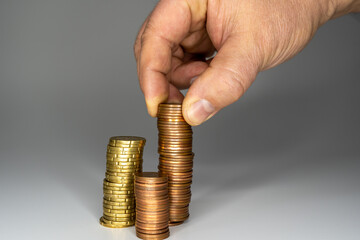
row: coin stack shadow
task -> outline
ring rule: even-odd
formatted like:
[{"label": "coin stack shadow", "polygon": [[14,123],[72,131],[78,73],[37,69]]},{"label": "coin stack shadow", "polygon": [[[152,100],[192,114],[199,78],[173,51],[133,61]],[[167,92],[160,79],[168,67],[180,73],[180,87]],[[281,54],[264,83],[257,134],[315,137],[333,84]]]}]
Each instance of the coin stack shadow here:
[{"label": "coin stack shadow", "polygon": [[143,137],[119,136],[117,137],[111,137],[107,148],[106,161],[107,159],[105,178],[103,182],[103,191],[104,195],[103,200],[103,215],[100,219],[100,224],[106,227],[119,228],[131,226],[135,225],[135,206],[134,183],[135,174],[142,171],[142,161],[143,149],[146,141]]},{"label": "coin stack shadow", "polygon": [[167,177],[160,173],[152,172],[145,172],[136,174],[135,179],[136,212],[136,222],[135,224],[137,237],[144,239],[148,239],[159,240],[167,238],[170,234],[169,229],[169,209],[168,186],[168,181]]},{"label": "coin stack shadow", "polygon": [[170,221],[170,226],[181,224],[189,217],[189,205],[191,198],[191,191],[193,160],[194,154],[192,151],[192,128],[184,119],[182,115],[182,105],[173,103],[165,103],[159,105],[157,118],[157,125],[159,133],[158,146],[159,160],[159,164],[158,168],[160,172],[168,176],[169,205]]}]

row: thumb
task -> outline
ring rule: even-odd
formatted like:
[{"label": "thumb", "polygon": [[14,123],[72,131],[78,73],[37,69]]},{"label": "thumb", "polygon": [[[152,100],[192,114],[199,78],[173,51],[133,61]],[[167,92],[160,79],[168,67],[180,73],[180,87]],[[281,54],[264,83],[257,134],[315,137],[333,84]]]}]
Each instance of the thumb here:
[{"label": "thumb", "polygon": [[256,47],[253,41],[229,37],[226,41],[208,67],[194,82],[189,89],[183,102],[183,114],[185,119],[189,124],[194,126],[202,123],[210,118],[220,110],[225,107],[238,100],[251,85],[260,69],[261,61]]}]

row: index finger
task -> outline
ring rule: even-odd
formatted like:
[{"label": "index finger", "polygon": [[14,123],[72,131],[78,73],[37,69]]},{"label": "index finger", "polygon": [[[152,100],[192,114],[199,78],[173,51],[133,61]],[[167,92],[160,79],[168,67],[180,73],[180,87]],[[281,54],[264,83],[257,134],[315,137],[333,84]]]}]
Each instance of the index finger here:
[{"label": "index finger", "polygon": [[172,55],[179,47],[180,42],[185,38],[191,29],[192,21],[192,14],[191,7],[187,0],[177,1],[161,0],[154,10],[148,21],[141,39],[141,48],[138,60],[139,78],[140,84],[144,94],[149,114],[154,117],[156,116],[158,104],[167,100],[169,93],[169,83],[166,77],[171,68],[171,59]]}]

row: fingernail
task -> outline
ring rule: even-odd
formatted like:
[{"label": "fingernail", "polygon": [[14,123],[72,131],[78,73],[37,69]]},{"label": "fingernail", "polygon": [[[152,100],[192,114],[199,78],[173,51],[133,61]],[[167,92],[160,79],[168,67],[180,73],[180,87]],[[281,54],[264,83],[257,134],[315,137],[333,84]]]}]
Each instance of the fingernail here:
[{"label": "fingernail", "polygon": [[215,109],[212,104],[208,101],[204,99],[202,99],[196,102],[191,105],[189,110],[187,111],[187,115],[191,123],[195,125],[198,125],[205,121],[215,110]]},{"label": "fingernail", "polygon": [[192,85],[192,83],[199,77],[197,76],[193,77],[190,81],[190,85]]}]

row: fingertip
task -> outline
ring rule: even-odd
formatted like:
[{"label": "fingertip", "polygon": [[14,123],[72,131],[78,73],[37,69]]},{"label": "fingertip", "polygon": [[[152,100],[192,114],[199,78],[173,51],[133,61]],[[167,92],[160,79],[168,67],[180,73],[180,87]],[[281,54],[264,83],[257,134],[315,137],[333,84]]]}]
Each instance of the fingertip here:
[{"label": "fingertip", "polygon": [[211,118],[216,113],[216,109],[213,105],[212,103],[205,99],[193,100],[189,99],[191,100],[189,100],[183,104],[183,115],[185,120],[188,124],[192,126],[196,126],[201,124]]},{"label": "fingertip", "polygon": [[146,102],[148,113],[151,117],[157,117],[158,105],[163,102],[164,102],[168,99],[168,95],[159,95],[161,96],[154,97],[150,99],[146,99]]}]

